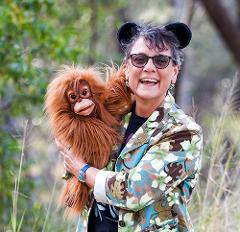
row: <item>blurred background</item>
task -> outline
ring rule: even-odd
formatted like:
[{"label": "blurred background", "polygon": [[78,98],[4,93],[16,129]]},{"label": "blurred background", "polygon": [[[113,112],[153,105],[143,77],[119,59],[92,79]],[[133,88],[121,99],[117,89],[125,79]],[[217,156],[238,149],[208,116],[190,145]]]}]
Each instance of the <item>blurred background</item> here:
[{"label": "blurred background", "polygon": [[63,219],[63,211],[57,208],[57,201],[59,190],[64,183],[61,177],[63,170],[61,158],[57,150],[43,110],[44,97],[47,85],[61,64],[79,64],[83,66],[108,64],[114,63],[120,65],[123,55],[116,41],[116,32],[123,22],[128,21],[142,22],[163,25],[171,22],[182,21],[189,25],[193,34],[192,42],[185,50],[185,61],[175,91],[177,103],[189,114],[193,115],[204,130],[204,151],[200,181],[190,204],[190,211],[196,231],[240,231],[240,172],[240,120],[239,116],[240,106],[240,84],[238,72],[240,65],[240,0],[131,0],[97,0],[1,0],[0,6],[0,146],[0,231],[74,231],[75,220],[70,221]]}]

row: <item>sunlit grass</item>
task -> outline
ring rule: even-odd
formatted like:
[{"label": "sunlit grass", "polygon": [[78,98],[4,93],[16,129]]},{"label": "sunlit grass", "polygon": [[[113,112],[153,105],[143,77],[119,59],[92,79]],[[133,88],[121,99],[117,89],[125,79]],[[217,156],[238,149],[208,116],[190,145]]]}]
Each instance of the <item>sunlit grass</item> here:
[{"label": "sunlit grass", "polygon": [[[19,164],[19,167],[14,177],[15,178],[15,182],[12,199],[12,207],[9,225],[1,225],[0,231],[14,232],[27,231],[36,232],[34,231],[48,232],[52,231],[67,232],[74,231],[74,222],[68,222],[63,219],[63,213],[56,206],[55,202],[58,197],[57,188],[58,180],[61,180],[61,178],[56,177],[52,186],[50,197],[47,205],[44,203],[37,200],[32,199],[31,192],[27,195],[21,192],[21,186],[20,182],[23,182],[22,175],[22,169],[24,161],[24,153],[26,146],[26,138],[28,131],[28,123],[26,120],[24,128],[24,132],[22,140],[22,147]],[[21,201],[28,201],[32,208],[28,208],[24,209],[20,207],[22,207]],[[28,214],[33,214],[30,222],[28,220],[30,219],[24,216]]]},{"label": "sunlit grass", "polygon": [[191,204],[191,213],[193,220],[194,227],[197,232],[205,232],[203,231],[213,232],[217,231],[222,232],[240,231],[240,203],[239,199],[240,193],[240,113],[232,111],[232,101],[237,102],[233,98],[233,92],[236,87],[233,82],[233,86],[229,90],[227,98],[222,103],[222,108],[219,110],[220,114],[212,117],[212,124],[209,129],[205,128],[204,138],[205,142],[203,155],[202,168],[199,183]]},{"label": "sunlit grass", "polygon": [[11,218],[11,223],[13,232],[19,232],[21,228],[22,223],[24,218],[25,210],[24,213],[22,215],[19,223],[17,223],[18,199],[19,190],[19,186],[21,178],[22,165],[23,161],[25,146],[26,137],[28,122],[26,121],[24,129],[23,142],[22,146],[22,150],[20,160],[19,169],[17,178],[15,178],[15,184],[13,194],[13,202]]}]

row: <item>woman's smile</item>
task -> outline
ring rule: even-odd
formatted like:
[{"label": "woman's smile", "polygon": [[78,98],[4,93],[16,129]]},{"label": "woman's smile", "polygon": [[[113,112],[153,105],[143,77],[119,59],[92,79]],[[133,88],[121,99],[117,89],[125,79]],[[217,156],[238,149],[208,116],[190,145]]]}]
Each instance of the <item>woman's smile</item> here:
[{"label": "woman's smile", "polygon": [[142,78],[140,79],[140,83],[146,85],[153,85],[153,86],[159,83],[159,80],[153,78],[149,78],[145,77],[147,78]]}]

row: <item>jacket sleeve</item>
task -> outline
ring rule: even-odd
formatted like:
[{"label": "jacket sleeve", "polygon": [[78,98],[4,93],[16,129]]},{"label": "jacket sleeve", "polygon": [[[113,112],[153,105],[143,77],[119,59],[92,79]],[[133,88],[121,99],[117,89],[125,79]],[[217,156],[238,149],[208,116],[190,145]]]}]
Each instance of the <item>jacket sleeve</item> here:
[{"label": "jacket sleeve", "polygon": [[[101,171],[95,182],[94,193],[96,200],[122,208],[135,211],[140,210],[155,201],[159,200],[164,196],[170,196],[174,189],[188,178],[192,180],[189,191],[193,190],[200,167],[202,144],[202,135],[201,130],[197,131],[196,130],[192,131],[188,130],[189,131],[179,131],[166,137],[154,145],[150,146],[141,160],[135,168],[121,172]],[[105,191],[98,192],[99,187],[96,185],[105,185]]]}]

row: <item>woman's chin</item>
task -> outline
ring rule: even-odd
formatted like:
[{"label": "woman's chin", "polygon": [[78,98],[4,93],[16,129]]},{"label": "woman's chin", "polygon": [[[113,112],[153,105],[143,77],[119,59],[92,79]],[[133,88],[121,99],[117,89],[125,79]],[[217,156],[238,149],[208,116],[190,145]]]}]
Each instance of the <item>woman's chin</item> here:
[{"label": "woman's chin", "polygon": [[163,94],[159,94],[159,89],[158,91],[150,90],[139,90],[141,91],[136,91],[135,95],[139,98],[146,100],[152,100],[156,99],[161,98],[161,95]]}]

